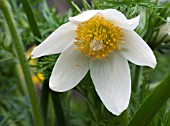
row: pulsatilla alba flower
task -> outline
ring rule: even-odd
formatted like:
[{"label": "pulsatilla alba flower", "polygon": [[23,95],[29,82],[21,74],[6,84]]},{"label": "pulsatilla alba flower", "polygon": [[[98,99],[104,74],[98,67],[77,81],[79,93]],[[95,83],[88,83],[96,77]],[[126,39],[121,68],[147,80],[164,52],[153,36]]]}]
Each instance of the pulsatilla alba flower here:
[{"label": "pulsatilla alba flower", "polygon": [[34,49],[32,53],[32,57],[35,58],[46,55],[61,53],[54,67],[50,78],[49,85],[52,90],[60,92],[66,91],[71,89],[77,85],[81,81],[90,68],[91,77],[95,87],[95,89],[106,108],[111,112],[116,115],[120,115],[128,106],[130,98],[131,90],[131,83],[130,70],[128,64],[128,60],[135,64],[145,66],[149,66],[153,68],[156,66],[156,60],[154,55],[152,51],[142,38],[138,34],[133,31],[139,23],[139,16],[129,20],[120,12],[114,9],[109,9],[105,10],[94,10],[86,11],[74,17],[70,17],[68,22],[61,26],[50,35],[47,39]]}]

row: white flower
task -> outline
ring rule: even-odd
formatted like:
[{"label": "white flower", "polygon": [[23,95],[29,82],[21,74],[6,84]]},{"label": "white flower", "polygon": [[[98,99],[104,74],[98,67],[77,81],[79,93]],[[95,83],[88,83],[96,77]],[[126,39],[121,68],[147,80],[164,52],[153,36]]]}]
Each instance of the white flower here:
[{"label": "white flower", "polygon": [[109,9],[105,10],[94,10],[86,11],[74,17],[70,17],[68,22],[61,26],[56,30],[43,42],[33,50],[32,54],[32,58],[35,58],[46,55],[61,53],[53,69],[50,79],[49,85],[52,90],[60,92],[67,91],[71,89],[77,85],[84,77],[90,68],[90,74],[96,90],[100,98],[106,107],[109,111],[116,115],[120,115],[128,106],[130,98],[131,90],[131,83],[130,70],[128,64],[128,60],[138,65],[145,66],[149,66],[153,68],[156,66],[156,60],[154,55],[151,49],[139,35],[133,31],[139,23],[139,16],[135,18],[129,20],[120,12],[114,9]]}]

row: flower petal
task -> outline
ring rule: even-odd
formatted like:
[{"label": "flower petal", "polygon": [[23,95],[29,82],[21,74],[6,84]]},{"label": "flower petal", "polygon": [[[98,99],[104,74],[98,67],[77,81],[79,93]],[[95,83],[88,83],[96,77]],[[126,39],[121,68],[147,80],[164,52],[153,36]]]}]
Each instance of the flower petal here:
[{"label": "flower petal", "polygon": [[130,61],[137,65],[146,66],[151,66],[149,67],[154,68],[156,65],[156,59],[151,49],[146,43],[138,34],[133,31],[125,31],[124,29],[124,34],[125,44],[121,46],[123,48],[119,51],[121,55]]},{"label": "flower petal", "polygon": [[118,54],[114,53],[112,53],[108,58],[107,60],[95,60],[91,62],[90,67],[90,73],[97,92],[102,101],[106,107],[109,111],[116,115],[120,115],[128,106],[130,98],[131,88],[130,70],[128,64],[127,60],[123,58]]},{"label": "flower petal", "polygon": [[108,9],[101,11],[102,15],[104,15],[104,18],[107,20],[111,21],[116,25],[124,29],[129,30],[133,30],[138,26],[140,18],[140,16],[138,16],[132,19],[128,20],[123,13],[122,13],[115,9]]},{"label": "flower petal", "polygon": [[74,24],[70,22],[69,22],[67,23],[66,23],[61,26],[57,29],[47,38],[39,45],[35,48],[34,49],[31,54],[32,58],[36,58],[39,57],[46,55],[61,53],[64,49],[72,43],[75,37],[75,32],[77,25]]},{"label": "flower petal", "polygon": [[90,11],[85,11],[80,14],[73,17],[70,17],[69,20],[70,22],[75,23],[80,23],[88,20],[94,16],[96,14],[101,11],[103,10],[88,10]]},{"label": "flower petal", "polygon": [[111,21],[116,25],[122,28],[129,30],[133,30],[138,26],[140,18],[140,16],[138,16],[132,19],[128,20],[127,19],[124,15],[124,14],[115,9],[107,9],[105,10],[92,10],[86,11],[76,16],[72,17],[69,18],[69,21],[75,23],[80,23],[88,20],[94,16],[94,15],[99,14],[103,15],[107,21],[108,20]]},{"label": "flower petal", "polygon": [[128,20],[128,24],[132,27],[133,30],[137,27],[140,21],[140,15],[139,15],[136,17]]},{"label": "flower petal", "polygon": [[54,67],[50,78],[49,85],[52,90],[61,92],[69,90],[76,86],[82,79],[85,76],[89,69],[89,58],[85,56],[81,53],[79,51],[75,51],[73,45],[72,45],[69,47],[62,53],[61,54],[56,63]]}]

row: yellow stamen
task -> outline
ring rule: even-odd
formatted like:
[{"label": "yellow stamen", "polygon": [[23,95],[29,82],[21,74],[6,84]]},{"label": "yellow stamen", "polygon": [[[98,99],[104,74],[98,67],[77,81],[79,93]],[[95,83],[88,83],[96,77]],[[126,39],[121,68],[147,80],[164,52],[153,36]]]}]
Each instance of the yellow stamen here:
[{"label": "yellow stamen", "polygon": [[75,40],[77,40],[74,42],[75,46],[74,50],[79,50],[83,53],[91,58],[96,59],[106,59],[109,53],[113,52],[115,50],[120,50],[120,44],[124,44],[124,34],[121,28],[108,21],[104,19],[104,17],[100,15],[96,15],[90,19],[78,25],[76,31],[76,36]]}]

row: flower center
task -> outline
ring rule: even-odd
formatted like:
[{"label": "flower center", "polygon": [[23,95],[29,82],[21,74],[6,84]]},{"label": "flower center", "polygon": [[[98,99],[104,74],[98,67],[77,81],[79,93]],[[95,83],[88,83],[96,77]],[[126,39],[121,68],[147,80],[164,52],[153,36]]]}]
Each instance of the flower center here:
[{"label": "flower center", "polygon": [[83,53],[91,58],[96,59],[105,59],[108,55],[110,53],[114,51],[112,50],[119,50],[120,48],[120,44],[124,44],[123,38],[124,40],[124,34],[122,31],[122,29],[117,26],[113,26],[115,25],[104,19],[104,17],[100,15],[96,15],[90,19],[78,25],[76,31],[76,36],[75,40],[77,40],[74,42],[75,46],[74,50],[79,50]]}]

